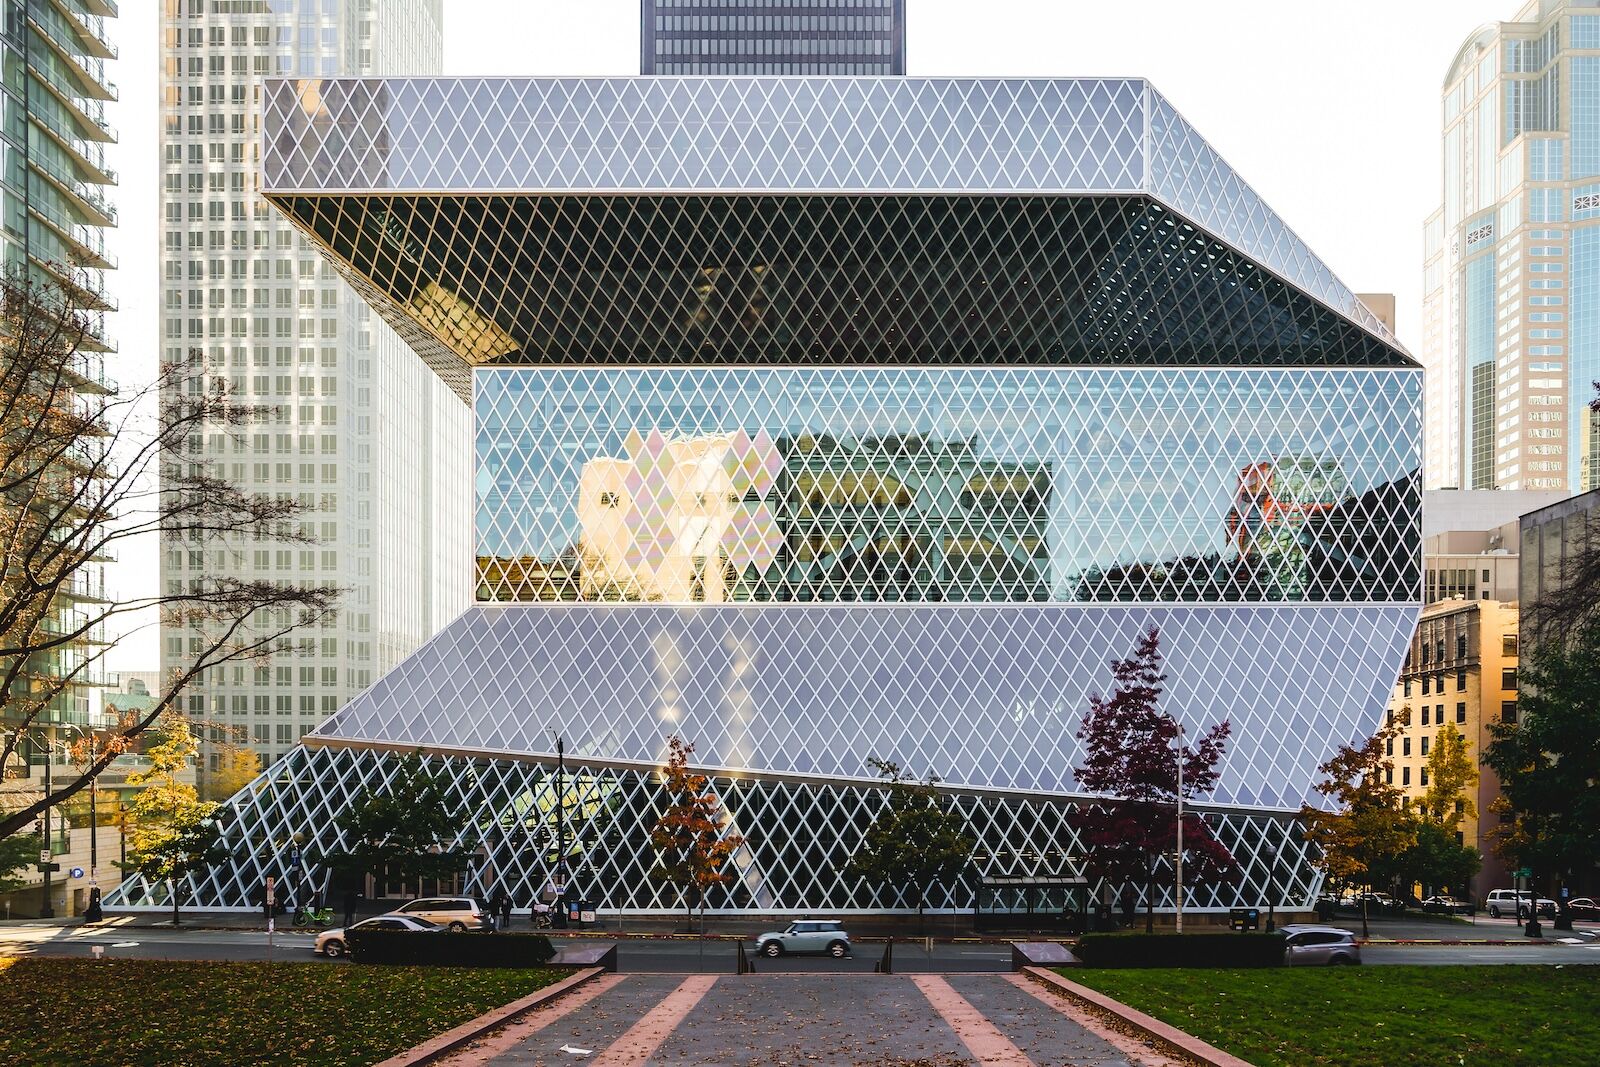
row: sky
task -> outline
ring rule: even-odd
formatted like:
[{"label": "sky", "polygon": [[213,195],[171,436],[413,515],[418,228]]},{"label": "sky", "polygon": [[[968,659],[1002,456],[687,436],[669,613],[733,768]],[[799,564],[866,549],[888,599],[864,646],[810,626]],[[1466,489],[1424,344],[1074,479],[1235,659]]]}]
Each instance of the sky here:
[{"label": "sky", "polygon": [[[1415,351],[1421,341],[1421,223],[1440,201],[1439,88],[1447,69],[1465,39],[1483,23],[1513,17],[1523,0],[1038,0],[908,0],[908,72],[914,76],[1136,76],[1148,78],[1353,291],[1396,293],[1399,338]],[[122,135],[109,160],[121,172],[121,226],[108,240],[122,267],[110,281],[123,306],[109,325],[120,343],[117,377],[125,383],[149,379],[157,359],[158,0],[131,0],[113,29],[121,53],[109,76],[122,88],[109,116]],[[465,75],[636,75],[639,0],[445,0],[445,73]],[[126,551],[107,579],[126,596],[154,592],[157,562],[154,544]],[[153,626],[121,641],[108,660],[112,670],[154,669],[158,655]]]}]

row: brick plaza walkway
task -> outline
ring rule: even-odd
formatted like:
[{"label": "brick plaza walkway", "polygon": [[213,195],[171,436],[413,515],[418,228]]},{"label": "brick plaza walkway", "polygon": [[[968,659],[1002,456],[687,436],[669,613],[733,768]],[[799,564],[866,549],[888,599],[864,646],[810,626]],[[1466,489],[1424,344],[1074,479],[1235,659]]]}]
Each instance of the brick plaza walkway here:
[{"label": "brick plaza walkway", "polygon": [[845,1065],[940,1067],[974,1064],[1014,1067],[1170,1067],[1172,1061],[1100,1026],[1043,986],[1019,975],[987,974],[888,976],[845,974],[763,974],[740,976],[640,974],[604,976],[445,1060],[446,1067],[539,1067],[562,1064],[586,1067],[642,1067],[646,1065]]}]

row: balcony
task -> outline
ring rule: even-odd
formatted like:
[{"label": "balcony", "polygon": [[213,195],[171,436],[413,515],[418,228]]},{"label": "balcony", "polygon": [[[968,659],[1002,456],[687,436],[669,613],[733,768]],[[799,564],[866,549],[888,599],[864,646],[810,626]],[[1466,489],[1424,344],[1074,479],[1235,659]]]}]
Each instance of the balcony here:
[{"label": "balcony", "polygon": [[92,132],[88,135],[90,139],[112,143],[116,138],[104,120],[101,107],[85,107],[85,96],[64,78],[43,64],[35,61],[30,53],[28,68],[34,79],[47,90],[63,105],[79,124],[81,128]]},{"label": "balcony", "polygon": [[117,264],[115,258],[106,251],[102,228],[85,225],[72,220],[54,207],[34,200],[28,204],[29,212],[60,238],[67,247],[75,265],[104,270],[114,270]]},{"label": "balcony", "polygon": [[68,174],[51,162],[31,154],[27,162],[33,169],[59,190],[88,217],[90,224],[105,226],[116,226],[117,214],[114,205],[90,186],[73,176]]},{"label": "balcony", "polygon": [[[105,165],[103,149],[87,140],[78,136],[52,116],[36,111],[30,111],[29,118],[83,170],[89,172],[93,184],[117,185],[117,172]],[[116,140],[112,134],[111,143]]]},{"label": "balcony", "polygon": [[109,40],[104,23],[104,17],[96,14],[81,14],[63,0],[53,0],[53,5],[67,24],[73,27],[86,54],[101,59],[112,60],[117,58],[117,49]]},{"label": "balcony", "polygon": [[[106,102],[118,100],[117,86],[92,69],[81,56],[64,46],[62,38],[66,36],[65,27],[60,29],[46,25],[31,13],[26,21],[39,40],[43,41],[53,54],[76,73],[83,88],[79,95]],[[77,34],[69,30],[73,37]],[[38,65],[30,62],[30,67]]]},{"label": "balcony", "polygon": [[80,308],[88,311],[103,312],[115,311],[117,307],[115,302],[100,284],[85,276],[83,272],[71,264],[65,264],[57,260],[44,258],[30,251],[29,259],[36,266],[53,277],[63,289],[69,290]]},{"label": "balcony", "polygon": [[117,18],[119,13],[118,7],[114,0],[85,0],[83,5],[90,15],[106,18]]}]

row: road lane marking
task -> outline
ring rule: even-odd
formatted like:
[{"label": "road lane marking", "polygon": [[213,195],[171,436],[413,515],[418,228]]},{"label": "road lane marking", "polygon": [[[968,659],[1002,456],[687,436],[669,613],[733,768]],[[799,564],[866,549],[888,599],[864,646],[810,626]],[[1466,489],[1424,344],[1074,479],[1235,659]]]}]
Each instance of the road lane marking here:
[{"label": "road lane marking", "polygon": [[594,1067],[642,1067],[648,1062],[717,981],[717,975],[695,975],[686,979],[629,1028],[594,1061]]},{"label": "road lane marking", "polygon": [[932,975],[915,975],[910,979],[983,1067],[1033,1067],[1033,1062],[998,1029],[988,1018],[957,992],[942,978]]}]

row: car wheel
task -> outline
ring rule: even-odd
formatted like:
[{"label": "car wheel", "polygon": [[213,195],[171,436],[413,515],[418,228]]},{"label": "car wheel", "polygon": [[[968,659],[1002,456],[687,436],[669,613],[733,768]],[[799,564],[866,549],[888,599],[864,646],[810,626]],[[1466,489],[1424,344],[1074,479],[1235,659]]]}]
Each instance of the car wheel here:
[{"label": "car wheel", "polygon": [[453,933],[463,933],[467,931],[467,927],[462,921],[452,921],[448,927],[449,931]]},{"label": "car wheel", "polygon": [[345,951],[345,944],[336,938],[327,942],[323,948],[323,954],[329,958],[338,958],[344,955]]},{"label": "car wheel", "polygon": [[1500,918],[1501,914],[1499,908],[1496,906],[1490,906],[1488,910],[1490,916],[1496,919]]},{"label": "car wheel", "polygon": [[1353,965],[1357,962],[1348,955],[1335,955],[1330,961],[1330,966],[1348,966]]},{"label": "car wheel", "polygon": [[780,944],[774,941],[766,943],[758,949],[759,953],[770,958],[776,958],[782,955],[784,950]]},{"label": "car wheel", "polygon": [[835,941],[829,945],[827,951],[830,956],[837,959],[845,957],[849,951],[849,947],[845,942],[839,941]]}]

